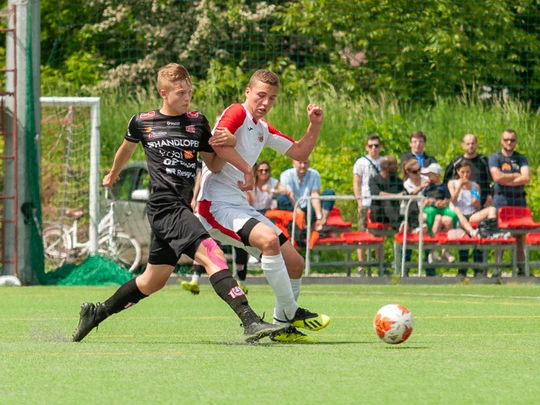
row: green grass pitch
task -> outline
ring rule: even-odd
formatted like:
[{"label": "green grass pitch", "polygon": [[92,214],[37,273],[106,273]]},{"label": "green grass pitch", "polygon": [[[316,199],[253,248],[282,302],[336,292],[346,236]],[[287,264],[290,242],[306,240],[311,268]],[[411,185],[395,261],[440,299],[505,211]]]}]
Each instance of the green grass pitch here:
[{"label": "green grass pitch", "polygon": [[[167,286],[164,290],[104,322],[81,343],[71,343],[69,339],[77,323],[79,307],[82,301],[102,301],[115,291],[114,287],[29,287],[0,289],[0,404],[385,404],[516,404],[537,403],[540,393],[537,377],[540,369],[540,287],[536,285],[374,286],[352,285],[314,285],[304,284],[299,303],[308,309],[328,314],[333,320],[326,330],[308,333],[319,339],[317,344],[278,344],[265,340],[253,345],[244,345],[239,321],[207,284],[199,296],[192,296],[176,285]],[[378,309],[387,303],[399,303],[409,308],[415,318],[415,330],[407,342],[394,346],[381,342],[372,330],[372,319]],[[274,295],[267,285],[252,285],[248,296],[254,309],[270,319]]]}]

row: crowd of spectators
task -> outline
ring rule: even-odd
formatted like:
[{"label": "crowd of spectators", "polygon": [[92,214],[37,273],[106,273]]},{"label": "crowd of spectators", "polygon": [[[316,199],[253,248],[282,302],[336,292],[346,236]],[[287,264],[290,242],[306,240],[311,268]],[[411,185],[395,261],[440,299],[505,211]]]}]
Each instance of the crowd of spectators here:
[{"label": "crowd of spectators", "polygon": [[[412,233],[423,232],[430,235],[454,230],[452,235],[468,235],[473,238],[481,237],[476,225],[483,221],[497,222],[497,210],[503,206],[526,206],[526,195],[524,187],[530,180],[527,158],[515,150],[518,136],[514,130],[508,129],[501,133],[501,149],[488,157],[478,152],[478,140],[474,134],[463,135],[461,146],[464,153],[455,157],[443,170],[436,157],[425,153],[427,135],[419,130],[409,136],[410,151],[402,154],[399,161],[393,156],[381,156],[382,140],[377,134],[368,135],[365,144],[366,154],[357,159],[353,167],[353,192],[356,197],[358,212],[358,231],[366,231],[368,216],[371,221],[384,223],[396,232],[404,231],[404,203],[396,199],[371,199],[375,196],[424,195],[423,211],[415,201],[409,205],[407,228]],[[334,204],[334,200],[301,199],[307,197],[335,195],[334,190],[326,189],[321,193],[321,177],[318,171],[310,167],[310,161],[295,161],[292,168],[284,171],[279,178],[272,177],[270,163],[266,161],[259,162],[254,168],[255,188],[246,194],[249,203],[263,214],[270,208],[292,211],[299,200],[297,209],[305,214],[311,209],[312,224],[314,231],[323,229]],[[429,263],[452,262],[456,259],[444,249],[440,253],[436,250],[425,251],[425,260]],[[517,252],[519,274],[523,274],[523,237],[517,235]],[[469,250],[459,250],[459,262],[469,262]],[[472,255],[475,262],[482,262],[482,251],[474,249]],[[366,261],[366,251],[358,249],[358,261]],[[426,275],[435,276],[435,268],[426,268]],[[457,274],[466,276],[467,268],[460,268]],[[412,251],[408,250],[406,260],[410,261]],[[480,274],[481,270],[475,269],[475,275]],[[359,267],[359,273],[364,271]]]}]

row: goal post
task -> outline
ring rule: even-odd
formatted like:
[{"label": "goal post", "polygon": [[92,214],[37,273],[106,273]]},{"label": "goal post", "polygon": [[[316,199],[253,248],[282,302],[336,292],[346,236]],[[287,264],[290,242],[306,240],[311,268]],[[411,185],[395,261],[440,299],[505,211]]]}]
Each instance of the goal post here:
[{"label": "goal post", "polygon": [[[54,174],[55,178],[50,178],[42,185],[43,189],[59,181],[58,189],[50,192],[56,194],[54,204],[48,197],[43,199],[51,204],[50,209],[44,209],[44,221],[61,218],[64,222],[64,213],[67,208],[86,208],[73,206],[88,203],[89,220],[88,231],[90,245],[89,254],[97,254],[98,250],[99,196],[100,192],[100,97],[40,97],[42,109],[42,129],[41,140],[42,148],[46,145],[52,145],[49,151],[42,150],[42,168],[48,160],[53,160],[52,164],[57,168],[49,170],[42,169],[42,181],[44,176],[50,176]],[[79,110],[89,109],[89,115]],[[85,197],[86,191],[88,187],[88,193]]]}]

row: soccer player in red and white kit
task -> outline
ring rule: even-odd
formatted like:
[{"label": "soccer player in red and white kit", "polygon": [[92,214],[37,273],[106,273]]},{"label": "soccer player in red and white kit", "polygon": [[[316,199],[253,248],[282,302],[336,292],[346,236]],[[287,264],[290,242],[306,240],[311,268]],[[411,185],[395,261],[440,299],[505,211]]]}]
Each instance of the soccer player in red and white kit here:
[{"label": "soccer player in red and white kit", "polygon": [[214,151],[228,162],[221,171],[212,173],[204,166],[203,172],[198,211],[202,222],[209,231],[212,237],[225,243],[244,248],[255,257],[261,256],[261,267],[276,296],[276,302],[273,321],[290,325],[286,332],[271,337],[274,341],[293,342],[311,342],[315,341],[295,328],[319,330],[328,326],[330,320],[328,316],[311,312],[300,307],[297,303],[304,266],[304,259],[283,234],[273,223],[249,205],[243,190],[247,184],[253,184],[253,176],[252,167],[257,161],[264,146],[268,146],[278,152],[299,161],[306,161],[316,144],[323,121],[323,109],[315,104],[308,104],[307,109],[309,123],[306,133],[300,140],[296,141],[280,132],[263,119],[275,103],[279,92],[279,78],[270,70],[258,70],[253,74],[245,91],[245,103],[230,105],[219,118],[213,131],[214,136],[230,132],[236,136],[236,146],[214,146]]},{"label": "soccer player in red and white kit", "polygon": [[192,95],[192,85],[188,71],[182,65],[171,63],[160,69],[157,78],[158,90],[162,99],[161,109],[137,114],[130,119],[127,132],[122,143],[115,156],[112,168],[103,180],[104,187],[112,187],[117,180],[122,169],[132,156],[139,142],[143,145],[151,181],[151,195],[147,204],[148,216],[153,235],[147,267],[142,274],[122,285],[114,294],[101,304],[82,303],[79,323],[73,337],[73,341],[79,342],[94,328],[108,317],[129,308],[164,287],[181,255],[185,254],[200,263],[205,267],[215,291],[233,310],[243,323],[245,340],[249,343],[285,330],[287,326],[279,327],[262,321],[250,307],[244,293],[232,276],[223,253],[193,213],[191,206],[197,166],[197,153],[201,155],[208,168],[219,171],[226,162],[213,153],[212,145],[232,145],[235,137],[219,135],[211,137],[210,127],[206,118],[201,112],[188,110]]}]

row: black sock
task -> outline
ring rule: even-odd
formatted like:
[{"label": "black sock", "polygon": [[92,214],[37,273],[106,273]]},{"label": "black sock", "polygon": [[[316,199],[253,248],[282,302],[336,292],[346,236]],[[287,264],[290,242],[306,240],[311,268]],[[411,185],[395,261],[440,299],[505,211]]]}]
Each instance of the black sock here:
[{"label": "black sock", "polygon": [[98,306],[96,317],[99,322],[111,315],[117,313],[134,305],[147,296],[141,292],[137,286],[135,279],[132,279],[124,284],[108,299],[105,302]]},{"label": "black sock", "polygon": [[205,268],[202,265],[198,264],[194,264],[192,268],[192,272],[195,274],[198,274],[199,276],[206,272]]},{"label": "black sock", "polygon": [[247,269],[243,268],[245,269],[239,270],[237,269],[236,271],[238,279],[241,281],[245,281],[246,279],[247,273]]},{"label": "black sock", "polygon": [[228,269],[224,269],[214,274],[210,277],[210,281],[215,291],[234,311],[241,320],[244,325],[248,325],[259,319],[259,318],[251,308],[249,305],[244,293]]}]

